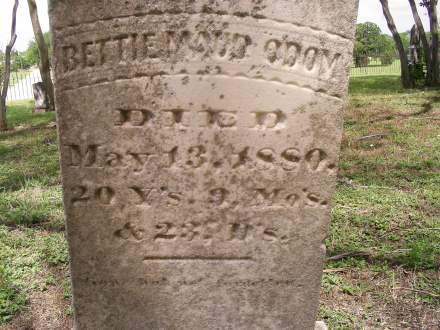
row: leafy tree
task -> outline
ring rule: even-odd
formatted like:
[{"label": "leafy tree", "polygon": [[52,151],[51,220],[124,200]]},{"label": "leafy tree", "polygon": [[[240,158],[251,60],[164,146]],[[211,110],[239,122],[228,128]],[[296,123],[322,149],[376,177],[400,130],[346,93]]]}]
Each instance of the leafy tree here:
[{"label": "leafy tree", "polygon": [[394,41],[392,37],[388,35],[384,34],[382,34],[380,40],[379,51],[381,51],[377,54],[380,55],[380,58],[382,65],[391,65],[393,61],[396,56],[396,50]]},{"label": "leafy tree", "polygon": [[[37,66],[40,62],[40,58],[37,44],[35,40],[29,41],[28,47],[25,51],[21,52],[16,51],[12,51],[11,56],[11,71],[17,71],[21,69],[28,69],[33,66]],[[51,44],[51,36],[49,32],[45,32],[44,37],[45,43],[48,49],[50,55],[52,51]]]},{"label": "leafy tree", "polygon": [[30,65],[27,65],[26,60],[24,57],[23,53],[21,53],[17,51],[13,51],[11,55],[11,71],[17,71],[21,69],[26,69],[30,67]]},{"label": "leafy tree", "polygon": [[354,52],[357,67],[358,66],[368,66],[369,57],[380,57],[383,65],[389,65],[396,54],[396,50],[393,38],[383,33],[377,24],[369,22],[364,23],[357,24]]},{"label": "leafy tree", "polygon": [[39,57],[38,50],[35,40],[33,40],[29,42],[28,47],[23,53],[23,57],[25,61],[26,65],[31,66],[37,65],[39,61]]},{"label": "leafy tree", "polygon": [[[37,44],[35,40],[35,39],[31,41],[30,40],[27,50],[23,52],[22,57],[23,55],[23,62],[25,66],[30,67],[36,65],[40,62],[40,57]],[[47,33],[44,33],[44,37],[45,43],[49,50],[50,55],[52,51],[51,42],[51,36],[49,32],[45,32]]]},{"label": "leafy tree", "polygon": [[355,51],[355,56],[364,55],[369,55],[379,53],[382,49],[384,45],[384,40],[381,29],[377,24],[370,22],[363,23],[357,24],[356,32]]}]

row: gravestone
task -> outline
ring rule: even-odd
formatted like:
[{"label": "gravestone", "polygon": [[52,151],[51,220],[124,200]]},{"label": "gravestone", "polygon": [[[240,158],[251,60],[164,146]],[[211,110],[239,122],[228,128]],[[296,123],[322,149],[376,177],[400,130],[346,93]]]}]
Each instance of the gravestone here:
[{"label": "gravestone", "polygon": [[76,329],[313,329],[317,311],[331,199],[335,186],[339,150],[357,7],[357,0],[162,0],[51,0],[49,9],[54,40],[54,58],[64,194],[70,252]]},{"label": "gravestone", "polygon": [[34,111],[32,112],[37,113],[45,112],[49,110],[49,103],[46,91],[43,83],[42,82],[38,82],[32,85],[32,86],[35,104]]}]

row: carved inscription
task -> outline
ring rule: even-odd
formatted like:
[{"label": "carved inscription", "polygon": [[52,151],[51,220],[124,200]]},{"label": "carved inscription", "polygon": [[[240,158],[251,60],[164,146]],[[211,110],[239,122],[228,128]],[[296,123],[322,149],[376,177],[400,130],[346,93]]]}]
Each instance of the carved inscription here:
[{"label": "carved inscription", "polygon": [[315,208],[320,207],[325,208],[328,206],[328,202],[322,198],[317,194],[309,192],[308,189],[303,189],[300,193],[285,190],[283,189],[271,189],[264,188],[260,189],[256,189],[255,194],[253,200],[253,206],[264,207],[285,207],[285,208],[302,206],[311,208]]},{"label": "carved inscription", "polygon": [[[112,187],[104,186],[78,185],[71,188],[71,202],[73,206],[79,206],[85,203],[105,206],[112,205],[116,205],[119,201],[123,204],[128,203],[135,206],[142,207],[160,206],[167,207],[189,206],[197,202],[217,208],[223,209],[228,208],[247,207],[260,209],[283,208],[296,209],[301,207],[314,208],[328,208],[328,201],[316,193],[310,191],[306,188],[299,190],[295,189],[289,190],[281,188],[256,188],[243,190],[240,187],[234,188],[234,193],[230,190],[220,187],[199,193],[183,192],[165,187],[141,187],[139,186],[125,187],[117,189]],[[196,194],[197,198],[193,198]]]},{"label": "carved inscription", "polygon": [[[239,280],[221,279],[216,281],[215,284],[219,286],[234,287],[257,287],[280,286],[292,287],[297,285],[296,281],[291,279],[259,278],[255,279],[245,279]],[[163,277],[161,278],[153,279],[139,278],[130,278],[130,281],[139,287],[159,287],[169,285],[175,282],[179,287],[184,286],[199,286],[202,282],[208,280],[205,278],[182,278],[177,280],[173,279],[172,281],[167,278]],[[119,288],[125,284],[126,284],[126,280],[115,279],[105,279],[101,278],[93,279],[90,277],[80,277],[78,281],[95,286],[104,287],[110,287]],[[161,260],[198,260],[194,257],[182,258],[160,257],[145,257],[144,261]],[[237,258],[238,261],[240,259],[245,260],[248,258]],[[222,258],[218,258],[219,261]],[[224,260],[228,260],[226,257]],[[234,260],[232,257],[230,260]]]},{"label": "carved inscription", "polygon": [[[94,145],[83,146],[71,144],[65,146],[69,156],[67,166],[75,168],[103,168],[124,169],[139,173],[146,170],[149,166],[161,165],[170,169],[200,169],[206,167],[210,167],[214,169],[228,168],[232,170],[243,168],[256,168],[263,170],[279,169],[288,172],[297,172],[302,168],[311,173],[323,172],[331,175],[335,175],[335,164],[324,150],[317,148],[310,150],[302,151],[296,148],[277,149],[269,147],[258,149],[247,147],[237,149],[231,146],[226,154],[204,145],[197,145],[185,148],[176,146],[167,151],[157,152],[108,151],[104,146]],[[219,158],[218,154],[223,155]]]},{"label": "carved inscription", "polygon": [[342,58],[342,54],[326,49],[313,46],[308,46],[292,40],[286,35],[282,40],[276,39],[272,39],[266,42],[265,47],[266,58],[269,64],[275,67],[281,67],[290,70],[299,67],[303,68],[307,72],[318,72],[321,78],[330,78],[331,74],[340,64],[339,62]]},{"label": "carved inscription", "polygon": [[71,201],[73,205],[74,205],[86,202],[96,203],[102,205],[110,205],[114,202],[115,196],[115,190],[112,188],[106,186],[98,187],[91,189],[86,186],[80,185],[78,186],[74,186],[71,191],[72,195]]},{"label": "carved inscription", "polygon": [[151,228],[136,226],[131,223],[127,223],[124,227],[116,231],[113,235],[122,240],[136,242],[140,242],[144,240],[151,240],[158,243],[189,242],[200,242],[206,244],[210,244],[214,241],[226,243],[228,242],[245,243],[257,240],[275,244],[287,244],[289,241],[289,235],[285,228],[274,225],[267,225],[260,222],[254,223],[248,220],[239,220],[227,222],[212,220],[205,221],[186,221],[181,223],[163,222],[159,222]]},{"label": "carved inscription", "polygon": [[141,241],[145,236],[145,230],[137,227],[131,223],[127,223],[122,229],[118,230],[114,233],[116,237],[117,237],[124,240],[128,240]]},{"label": "carved inscription", "polygon": [[125,33],[92,40],[84,41],[78,44],[66,45],[62,47],[63,67],[64,73],[107,65],[115,65],[129,63],[154,62],[166,60],[172,62],[178,59],[190,61],[210,59],[225,60],[231,61],[244,59],[252,42],[251,37],[244,34],[227,32],[213,29],[202,31],[180,30],[166,30],[159,32]]},{"label": "carved inscription", "polygon": [[154,117],[153,112],[148,110],[140,109],[117,109],[119,117],[115,122],[115,126],[128,127],[141,127],[151,122]]},{"label": "carved inscription", "polygon": [[135,172],[140,172],[144,170],[146,165],[154,155],[153,153],[147,153],[123,152],[119,153],[119,152],[106,151],[104,147],[99,145],[88,145],[84,147],[79,145],[72,144],[64,146],[67,153],[67,166],[75,168],[83,167],[86,168],[128,168]]},{"label": "carved inscription", "polygon": [[279,111],[265,112],[254,112],[253,114],[255,121],[255,126],[252,127],[254,128],[263,130],[270,129],[278,129],[285,128],[286,116],[282,111],[278,110]]},{"label": "carved inscription", "polygon": [[212,109],[199,111],[193,111],[182,109],[166,109],[162,110],[156,114],[153,110],[143,109],[117,109],[115,114],[114,125],[125,129],[132,128],[144,128],[153,125],[160,125],[167,128],[184,129],[191,127],[196,128],[222,129],[249,128],[259,130],[277,130],[286,128],[287,116],[283,111],[262,111],[252,112],[245,116],[238,116],[236,111],[229,111]]},{"label": "carved inscription", "polygon": [[315,325],[320,283],[332,197],[337,177],[337,166],[349,67],[351,63],[357,0],[174,0],[50,0],[50,11],[54,42],[53,50],[64,201],[71,259],[75,320],[77,328],[116,329],[265,329],[312,329]]},{"label": "carved inscription", "polygon": [[[177,28],[178,24],[167,23],[156,18],[152,21],[144,17],[132,17],[132,21],[138,21],[125,30],[122,22],[117,23],[118,29],[111,35],[103,33],[93,37],[83,32],[76,39],[66,37],[59,51],[61,59],[60,74],[65,76],[93,70],[108,69],[118,71],[117,68],[138,67],[167,74],[186,73],[194,75],[219,74],[236,76],[247,73],[249,77],[262,79],[270,71],[271,80],[281,71],[289,75],[293,74],[297,83],[307,78],[301,85],[310,86],[308,79],[320,81],[319,85],[324,85],[345,70],[348,54],[344,53],[348,40],[335,37],[332,43],[323,40],[322,31],[310,31],[298,26],[286,26],[282,29],[275,29],[267,22],[254,18],[251,24],[235,17],[233,24],[225,24],[222,16],[212,15],[211,19],[194,24],[190,24],[185,28]],[[267,33],[263,36],[254,32],[260,29],[268,29]],[[324,90],[315,86],[312,90]],[[112,74],[107,79],[115,79]],[[177,16],[175,20],[179,21],[181,17]],[[142,75],[148,76],[147,72]]]},{"label": "carved inscription", "polygon": [[237,116],[236,112],[226,111],[207,111],[202,114],[207,117],[203,120],[208,124],[207,126],[209,127],[228,128],[236,127],[237,123]]},{"label": "carved inscription", "polygon": [[[189,209],[208,206],[213,210],[225,213],[225,219],[183,219],[178,221],[165,219],[151,223],[127,222],[113,232],[114,237],[122,241],[135,242],[149,241],[158,244],[178,244],[193,243],[210,244],[215,241],[227,244],[257,242],[266,242],[283,245],[289,242],[289,232],[285,227],[239,218],[231,220],[228,213],[241,208],[257,212],[287,210],[296,215],[303,209],[328,210],[329,201],[311,188],[302,186],[289,189],[280,184],[269,187],[253,183],[247,186],[216,186],[190,191],[176,187],[142,184],[142,175],[158,171],[169,171],[170,175],[192,175],[207,172],[221,174],[225,172],[240,175],[247,171],[256,175],[267,171],[272,175],[314,175],[334,176],[336,172],[335,159],[323,148],[292,142],[275,145],[264,143],[241,145],[230,144],[217,146],[199,138],[190,144],[168,143],[148,149],[137,143],[136,150],[123,150],[96,143],[85,145],[76,143],[64,144],[65,163],[69,169],[90,171],[103,170],[116,175],[135,175],[140,179],[138,184],[123,186],[80,184],[72,187],[69,197],[72,206],[91,205],[98,207],[125,206],[141,212],[157,208],[170,210]],[[168,27],[150,32],[147,24],[143,32],[134,30],[101,37],[84,35],[61,47],[62,73],[68,75],[104,68],[135,68],[139,67],[160,68],[169,64],[179,67],[182,85],[190,84],[192,79],[200,79],[194,75],[217,74],[229,75],[224,70],[241,67],[262,77],[259,70],[272,70],[277,77],[287,73],[297,73],[305,79],[329,80],[344,64],[344,58],[338,47],[331,47],[309,31],[310,36],[306,37],[295,32],[279,31],[256,38],[248,26],[238,29],[241,23],[229,28],[214,21],[180,29]],[[185,134],[189,132],[223,132],[227,134],[242,131],[248,131],[261,137],[284,133],[298,124],[292,120],[300,111],[274,107],[250,110],[213,108],[203,105],[197,109],[174,107],[162,107],[154,101],[145,106],[128,106],[111,108],[111,123],[115,131],[130,136],[159,129],[165,134]],[[156,92],[154,84],[148,84],[149,92]],[[193,66],[195,72],[186,71]],[[207,64],[198,68],[199,63]],[[226,95],[220,94],[221,101]]]},{"label": "carved inscription", "polygon": [[136,195],[135,205],[142,206],[151,206],[156,202],[160,200],[165,202],[169,206],[178,206],[181,202],[183,198],[183,194],[175,191],[171,191],[168,187],[152,188],[130,187],[129,189],[132,196]]},{"label": "carved inscription", "polygon": [[[62,47],[63,67],[64,74],[84,69],[109,65],[120,65],[129,63],[158,62],[163,61],[172,62],[177,59],[189,61],[200,61],[208,59],[220,61],[243,61],[249,53],[252,40],[249,35],[219,31],[165,31],[161,33],[151,32],[124,34],[108,37],[96,40],[90,40],[77,44],[66,45]],[[299,68],[314,75],[320,74],[322,78],[329,79],[335,70],[341,67],[342,54],[316,45],[308,45],[299,41],[295,41],[295,36],[286,36],[281,39],[269,39],[261,47],[261,51],[265,58],[271,66],[291,71]]]},{"label": "carved inscription", "polygon": [[68,153],[67,158],[68,156],[68,166],[73,167],[92,167],[96,166],[97,162],[98,145],[88,145],[83,148],[79,145],[65,145]]}]

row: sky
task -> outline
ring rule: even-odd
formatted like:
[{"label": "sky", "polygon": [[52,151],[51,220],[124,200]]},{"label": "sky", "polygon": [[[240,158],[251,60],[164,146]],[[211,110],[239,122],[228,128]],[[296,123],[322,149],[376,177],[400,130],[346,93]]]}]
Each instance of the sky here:
[{"label": "sky", "polygon": [[[18,38],[15,47],[16,50],[22,51],[26,49],[29,41],[33,39],[33,33],[26,0],[21,0],[17,15],[17,34]],[[368,21],[373,22],[379,25],[384,33],[390,33],[383,15],[379,0],[360,0],[360,7],[359,11],[358,22],[364,22]],[[389,0],[390,9],[394,17],[395,22],[399,31],[404,32],[410,30],[414,23],[409,5],[407,0]],[[0,0],[0,46],[3,50],[10,39],[11,19],[11,14],[14,0]],[[47,0],[36,0],[38,8],[40,20],[43,31],[49,31],[49,23],[47,11]],[[428,20],[425,9],[421,9],[419,13],[427,28]]]}]

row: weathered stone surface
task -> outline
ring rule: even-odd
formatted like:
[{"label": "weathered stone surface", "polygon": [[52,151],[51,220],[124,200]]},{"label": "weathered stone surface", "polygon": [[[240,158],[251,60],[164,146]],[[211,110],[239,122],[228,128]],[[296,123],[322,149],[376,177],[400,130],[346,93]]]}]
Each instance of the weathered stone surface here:
[{"label": "weathered stone surface", "polygon": [[49,108],[49,103],[46,91],[43,82],[39,82],[32,85],[35,104],[34,112],[38,113],[39,112],[46,112]]},{"label": "weathered stone surface", "polygon": [[50,5],[51,23],[54,35],[54,56],[64,192],[74,294],[76,326],[80,329],[314,329],[331,198],[334,189],[342,127],[342,117],[357,6],[357,0],[236,0],[224,1],[202,0],[171,1],[133,0],[51,0]]}]

